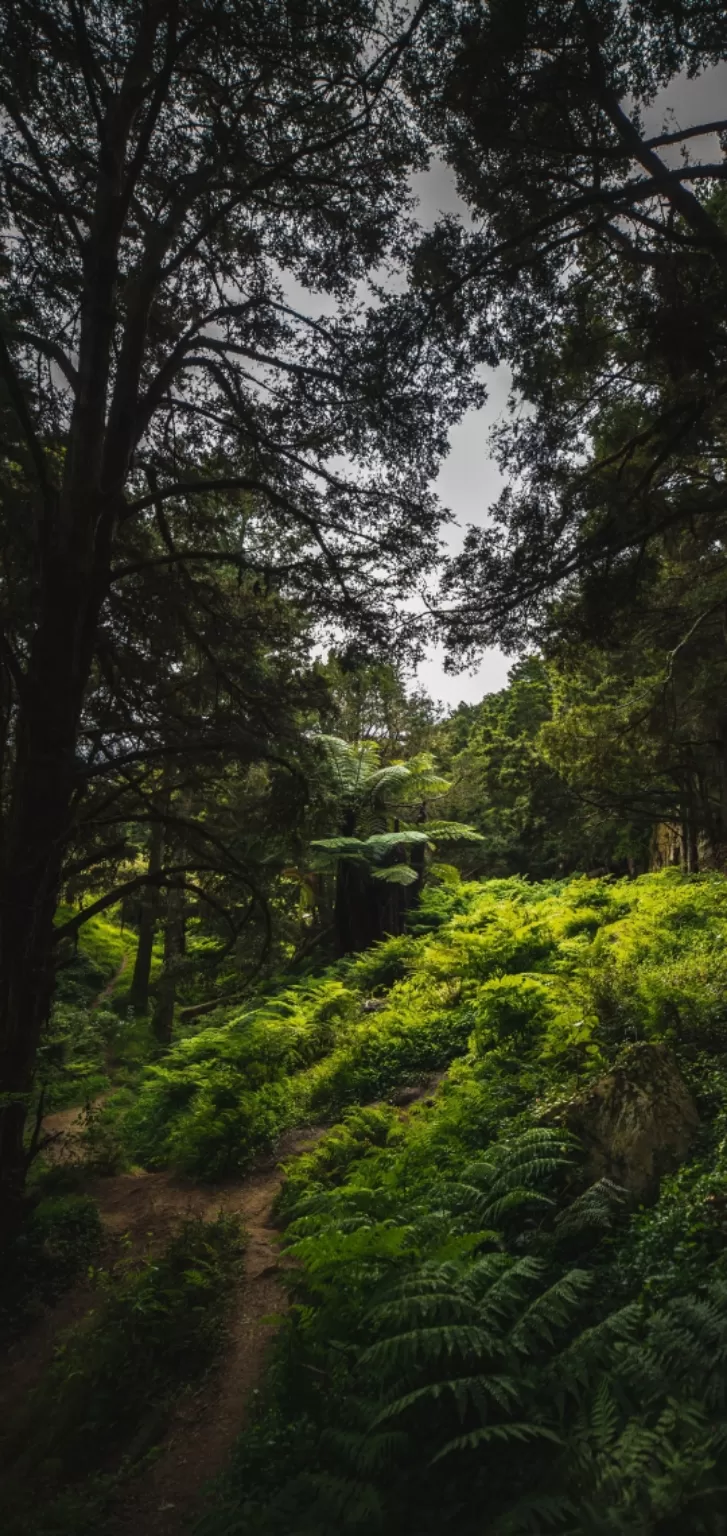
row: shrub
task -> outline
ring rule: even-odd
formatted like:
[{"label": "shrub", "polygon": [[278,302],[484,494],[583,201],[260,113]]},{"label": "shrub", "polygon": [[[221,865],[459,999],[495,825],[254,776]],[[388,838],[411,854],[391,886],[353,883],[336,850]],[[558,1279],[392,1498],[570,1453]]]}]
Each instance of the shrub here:
[{"label": "shrub", "polygon": [[[121,1122],[128,1157],[151,1167],[172,1165],[207,1177],[244,1171],[259,1153],[273,1149],[281,1133],[291,1125],[330,1120],[353,1105],[371,1102],[466,1055],[474,1032],[476,1049],[501,1084],[509,1073],[517,1097],[524,1089],[521,1055],[529,1057],[528,1093],[537,1092],[544,1073],[564,1082],[605,1065],[626,1039],[672,1036],[697,1051],[722,1042],[727,990],[727,900],[724,881],[710,877],[682,878],[669,872],[632,882],[579,879],[532,886],[519,879],[456,887],[457,909],[436,931],[385,941],[369,953],[242,1011],[226,1012],[179,1041],[143,1077],[136,1103]],[[361,1006],[374,992],[380,1006],[373,1012]],[[662,922],[675,910],[680,921]]]},{"label": "shrub", "polygon": [[525,975],[495,978],[480,988],[475,1035],[477,1050],[481,1055],[494,1046],[504,1043],[527,1049],[531,1048],[543,1034],[552,1013],[547,986],[540,979]]},{"label": "shrub", "polygon": [[[727,880],[667,873],[632,882],[557,882],[531,890],[519,882],[490,883],[469,899],[468,909],[417,942],[414,958],[378,1013],[306,1074],[305,1101],[330,1108],[350,1095],[379,1092],[382,1079],[421,1064],[429,1051],[462,1052],[434,1101],[391,1129],[382,1110],[354,1111],[289,1173],[281,1199],[296,1304],[282,1333],[258,1420],[243,1436],[232,1467],[201,1529],[203,1536],[375,1536],[434,1536],[555,1532],[557,1536],[724,1536],[724,1472],[727,1449],[727,1202],[727,1083],[723,1060]],[[632,1034],[669,1039],[699,1104],[703,1125],[689,1162],[663,1182],[658,1202],[647,1211],[631,1210],[608,1180],[585,1188],[579,1150],[558,1131],[532,1122],[539,1099],[568,1095],[575,1075],[603,1069]]]},{"label": "shrub", "polygon": [[284,1167],[285,1179],[277,1204],[278,1213],[284,1216],[322,1190],[344,1182],[355,1163],[374,1150],[391,1144],[403,1136],[401,1121],[395,1111],[386,1105],[350,1108],[344,1115],[342,1122],[321,1138],[313,1150],[298,1156]]},{"label": "shrub", "polygon": [[30,1213],[22,1230],[5,1256],[0,1285],[0,1338],[6,1339],[34,1316],[42,1306],[54,1303],[95,1260],[102,1239],[102,1227],[96,1203],[89,1196],[71,1193],[61,1193],[40,1199]]},{"label": "shrub", "polygon": [[[236,1219],[221,1216],[214,1222],[188,1221],[159,1257],[122,1263],[108,1275],[99,1275],[100,1295],[98,1306],[83,1323],[68,1332],[58,1346],[54,1360],[25,1412],[13,1427],[5,1455],[13,1461],[10,1487],[16,1516],[10,1525],[13,1535],[37,1530],[37,1512],[27,1515],[27,1478],[33,1474],[37,1500],[46,1502],[41,1527],[50,1528],[69,1500],[57,1497],[63,1484],[110,1469],[114,1458],[143,1454],[160,1434],[171,1396],[207,1367],[221,1343],[223,1325],[242,1250],[242,1235]],[[93,1481],[88,1489],[93,1506]]]}]

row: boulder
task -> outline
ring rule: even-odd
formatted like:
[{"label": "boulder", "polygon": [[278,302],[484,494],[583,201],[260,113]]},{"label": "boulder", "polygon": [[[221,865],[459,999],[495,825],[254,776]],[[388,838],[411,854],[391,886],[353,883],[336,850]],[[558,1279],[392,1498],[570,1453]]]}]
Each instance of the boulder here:
[{"label": "boulder", "polygon": [[641,1043],[628,1048],[613,1070],[593,1083],[582,1094],[561,1108],[557,1118],[581,1141],[586,1153],[586,1173],[590,1180],[609,1179],[627,1189],[637,1201],[647,1203],[657,1198],[661,1176],[676,1169],[686,1156],[700,1121],[696,1106],[669,1051],[661,1044]]}]

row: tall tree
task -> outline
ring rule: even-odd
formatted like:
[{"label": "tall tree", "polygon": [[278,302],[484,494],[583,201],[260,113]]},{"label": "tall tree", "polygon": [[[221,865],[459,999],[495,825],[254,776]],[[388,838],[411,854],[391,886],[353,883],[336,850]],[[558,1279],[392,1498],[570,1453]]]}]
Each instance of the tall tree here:
[{"label": "tall tree", "polygon": [[320,705],[320,720],[324,731],[352,742],[372,741],[378,743],[384,762],[417,755],[431,746],[437,714],[436,706],[424,690],[409,686],[402,667],[393,662],[367,659],[353,646],[342,652],[330,652],[325,663],[319,663],[316,669],[329,690]]},{"label": "tall tree", "polygon": [[[88,785],[109,756],[103,721],[84,718],[95,668],[105,671],[112,714],[120,700],[111,653],[123,652],[123,636],[112,625],[110,596],[151,566],[173,569],[191,584],[199,567],[221,562],[305,589],[311,610],[382,633],[389,595],[431,560],[436,507],[425,485],[466,390],[435,344],[413,349],[385,295],[368,317],[353,302],[356,285],[407,239],[407,175],[424,153],[399,84],[401,63],[424,11],[367,0],[260,8],[254,0],[12,0],[0,21],[0,173],[5,277],[0,344],[1,409],[13,413],[23,494],[4,503],[2,626],[4,780],[0,909],[0,1233],[17,1219],[25,1169],[23,1131],[36,1051],[52,988],[52,925],[64,860]],[[286,299],[282,273],[335,297],[343,307],[329,322],[309,318]],[[147,759],[164,749],[158,732],[129,746],[120,726],[112,750]],[[217,496],[232,489],[247,493],[240,515],[220,527]],[[331,464],[365,463],[346,476]]]},{"label": "tall tree", "polygon": [[[727,33],[718,7],[671,0],[541,0],[443,1],[428,17],[407,76],[427,130],[439,143],[473,216],[472,226],[446,218],[423,241],[413,271],[422,315],[434,313],[453,327],[479,324],[479,353],[486,362],[507,362],[513,375],[513,413],[496,440],[507,483],[490,523],[471,532],[449,582],[451,632],[457,647],[499,639],[513,645],[536,635],[548,596],[575,573],[590,572],[601,582],[617,564],[636,564],[663,528],[719,515],[723,488],[712,436],[723,415],[727,372],[727,220],[724,215],[726,121],[664,120],[649,131],[646,116],[681,72],[690,76],[727,59]],[[622,414],[617,442],[592,431],[606,401]],[[675,498],[672,492],[691,480],[692,493]]]}]

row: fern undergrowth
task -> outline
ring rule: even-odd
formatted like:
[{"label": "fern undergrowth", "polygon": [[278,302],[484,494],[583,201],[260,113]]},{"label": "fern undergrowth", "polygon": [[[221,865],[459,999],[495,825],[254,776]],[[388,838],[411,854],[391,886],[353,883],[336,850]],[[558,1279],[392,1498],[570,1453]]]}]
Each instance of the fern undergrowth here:
[{"label": "fern undergrowth", "polygon": [[[727,993],[723,947],[727,931],[727,883],[717,876],[687,880],[670,874],[630,883],[579,881],[534,888],[507,881],[482,888],[442,928],[408,943],[407,974],[387,992],[389,1010],[449,988],[451,1016],[470,1019],[469,1053],[453,1065],[434,1102],[414,1109],[404,1121],[385,1106],[355,1109],[290,1171],[280,1202],[293,1302],[257,1413],[200,1528],[200,1536],[395,1536],[410,1530],[420,1536],[506,1536],[553,1531],[560,1536],[667,1536],[727,1533],[727,1227],[721,1195],[727,1173]],[[703,1121],[687,1163],[663,1181],[657,1203],[639,1209],[611,1179],[587,1180],[580,1146],[543,1112],[605,1069],[635,1040],[667,1040],[696,1098]]]}]

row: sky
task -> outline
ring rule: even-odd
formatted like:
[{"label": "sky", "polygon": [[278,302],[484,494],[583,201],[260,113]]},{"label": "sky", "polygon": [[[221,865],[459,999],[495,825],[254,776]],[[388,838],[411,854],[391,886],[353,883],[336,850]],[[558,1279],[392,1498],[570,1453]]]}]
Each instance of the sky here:
[{"label": "sky", "polygon": [[[483,372],[489,395],[483,409],[468,412],[450,433],[450,447],[434,486],[443,504],[453,515],[454,521],[442,531],[446,548],[454,553],[460,548],[467,525],[486,523],[489,509],[504,483],[490,452],[489,431],[506,410],[509,385],[509,371],[504,367]],[[651,134],[727,117],[727,65],[719,65],[693,80],[678,75],[644,114],[644,129]],[[475,669],[451,675],[445,672],[443,646],[432,646],[416,671],[416,683],[448,711],[461,702],[476,703],[486,694],[506,686],[508,672],[515,658],[506,656],[497,647],[484,650]],[[419,218],[423,224],[433,224],[441,213],[457,214],[471,224],[469,212],[458,195],[451,171],[442,161],[434,160],[429,170],[413,177],[413,185],[419,196]],[[320,314],[335,308],[335,301],[319,294],[314,299],[286,273],[283,280],[288,299],[303,311]],[[721,154],[716,136],[691,140],[690,151],[692,159],[718,160]],[[661,151],[666,160],[677,166],[680,150],[675,146]]]},{"label": "sky", "polygon": [[[506,408],[509,380],[507,369],[501,368],[486,375],[488,399],[484,409],[469,412],[450,434],[450,449],[435,484],[443,504],[454,514],[455,524],[445,530],[445,543],[454,552],[460,547],[466,525],[486,523],[488,507],[494,502],[503,482],[489,451],[488,432]],[[727,117],[727,65],[721,65],[692,80],[678,75],[644,115],[646,133],[657,134],[665,124],[669,130]],[[496,648],[485,651],[475,671],[453,675],[444,673],[442,647],[433,648],[416,673],[418,682],[435,699],[451,710],[460,702],[476,703],[486,694],[504,688],[512,661]],[[467,214],[447,167],[440,162],[414,180],[420,197],[420,219],[432,223],[439,212]],[[720,151],[716,136],[691,141],[691,159],[720,160]],[[679,164],[679,151],[676,146],[661,153],[675,166]]]}]

